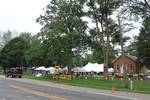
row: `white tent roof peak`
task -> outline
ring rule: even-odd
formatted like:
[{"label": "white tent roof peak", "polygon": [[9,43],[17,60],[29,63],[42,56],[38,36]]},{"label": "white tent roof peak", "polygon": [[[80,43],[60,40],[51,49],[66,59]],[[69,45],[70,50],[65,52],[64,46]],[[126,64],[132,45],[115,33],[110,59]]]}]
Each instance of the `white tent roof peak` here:
[{"label": "white tent roof peak", "polygon": [[71,71],[76,72],[86,72],[86,70],[85,70],[80,67],[76,67],[72,69],[71,70]]},{"label": "white tent roof peak", "polygon": [[47,71],[55,70],[55,68],[54,67],[51,67],[47,68]]},{"label": "white tent roof peak", "polygon": [[42,66],[35,69],[36,70],[45,70],[46,71],[48,69],[43,66]]},{"label": "white tent roof peak", "polygon": [[93,63],[89,63],[82,68],[88,72],[94,71],[95,72],[100,73],[98,72],[103,72],[104,71],[104,67],[103,64]]}]

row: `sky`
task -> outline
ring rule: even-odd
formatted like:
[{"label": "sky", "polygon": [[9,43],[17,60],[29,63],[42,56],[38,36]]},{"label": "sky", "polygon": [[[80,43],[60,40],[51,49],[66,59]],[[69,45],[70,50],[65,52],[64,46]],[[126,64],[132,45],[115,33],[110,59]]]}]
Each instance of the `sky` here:
[{"label": "sky", "polygon": [[[30,32],[34,34],[35,32],[35,34],[39,32],[42,26],[40,24],[36,23],[36,19],[42,14],[44,13],[44,10],[43,10],[46,5],[49,4],[49,0],[0,0],[0,31],[8,31],[6,30],[21,32]],[[134,29],[134,30],[126,34],[125,35],[133,37],[133,36],[138,34],[138,29]],[[139,26],[139,24],[137,23],[134,24],[137,26]],[[90,22],[89,26],[93,26]]]},{"label": "sky", "polygon": [[8,31],[6,30],[21,32],[28,32],[35,33],[39,32],[41,28],[40,24],[36,23],[36,19],[40,16],[40,14],[44,13],[44,10],[43,10],[49,2],[49,0],[0,0],[0,30],[3,31]]}]

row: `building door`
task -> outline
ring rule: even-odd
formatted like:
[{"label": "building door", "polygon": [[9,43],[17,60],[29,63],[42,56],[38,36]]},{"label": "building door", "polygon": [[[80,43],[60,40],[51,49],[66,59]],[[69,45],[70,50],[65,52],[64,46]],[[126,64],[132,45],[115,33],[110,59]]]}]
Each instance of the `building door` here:
[{"label": "building door", "polygon": [[120,73],[123,74],[123,63],[120,68]]}]

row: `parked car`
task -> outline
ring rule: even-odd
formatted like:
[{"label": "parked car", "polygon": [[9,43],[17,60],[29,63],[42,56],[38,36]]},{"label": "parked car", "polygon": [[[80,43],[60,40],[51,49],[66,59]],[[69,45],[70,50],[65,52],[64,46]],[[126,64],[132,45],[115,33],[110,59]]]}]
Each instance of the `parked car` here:
[{"label": "parked car", "polygon": [[5,75],[6,77],[10,77],[15,78],[16,77],[21,78],[23,73],[23,70],[20,68],[10,68],[10,69],[6,71]]}]

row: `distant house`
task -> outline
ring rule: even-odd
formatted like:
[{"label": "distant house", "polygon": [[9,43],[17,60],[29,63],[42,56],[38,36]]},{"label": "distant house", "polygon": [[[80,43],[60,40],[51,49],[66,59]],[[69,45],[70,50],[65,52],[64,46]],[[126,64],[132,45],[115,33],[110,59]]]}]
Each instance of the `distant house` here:
[{"label": "distant house", "polygon": [[124,55],[124,58],[122,55],[118,57],[113,61],[114,72],[117,73],[123,73],[123,64],[125,64],[127,72],[127,74],[131,74],[129,75],[133,74],[131,75],[135,74],[139,74],[140,72],[140,65],[138,61],[137,62],[137,57],[129,55]]}]

